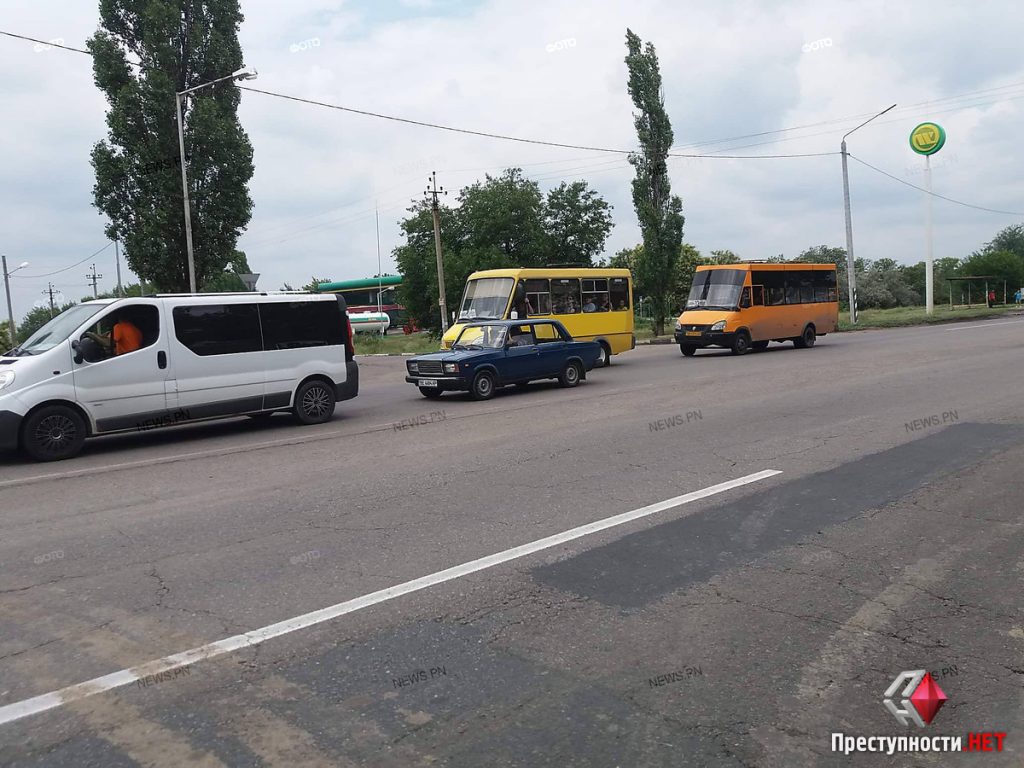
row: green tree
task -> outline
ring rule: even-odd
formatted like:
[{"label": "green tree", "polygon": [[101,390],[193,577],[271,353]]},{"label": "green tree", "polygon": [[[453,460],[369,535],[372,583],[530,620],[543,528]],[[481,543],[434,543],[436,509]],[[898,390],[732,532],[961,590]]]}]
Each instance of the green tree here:
[{"label": "green tree", "polygon": [[[131,283],[123,286],[123,297],[135,298],[140,297],[144,295],[141,284],[135,283]],[[101,299],[110,299],[122,297],[122,295],[115,290],[99,293],[96,298]],[[80,301],[88,301],[93,300],[93,295],[81,297]]]},{"label": "green tree", "polygon": [[1012,225],[1000,231],[993,240],[986,244],[983,250],[987,252],[1006,252],[1013,253],[1024,260],[1024,225]]},{"label": "green tree", "polygon": [[544,198],[537,183],[524,177],[520,168],[510,168],[497,177],[485,176],[484,182],[476,182],[460,191],[458,198],[461,204],[457,214],[460,245],[459,252],[474,254],[468,259],[492,268],[517,266],[521,267],[542,266],[546,261],[548,251],[544,223]]},{"label": "green tree", "polygon": [[671,123],[664,106],[662,82],[656,50],[650,42],[644,45],[636,34],[627,29],[626,42],[628,53],[625,60],[628,70],[628,91],[636,108],[634,120],[641,151],[630,155],[629,161],[637,171],[632,183],[632,196],[642,235],[644,247],[637,264],[637,281],[639,290],[651,300],[654,336],[663,333],[673,277],[682,239],[684,221],[681,198],[672,195],[666,159],[674,139]]},{"label": "green tree", "polygon": [[[1008,294],[1012,294],[1016,289],[1024,285],[1024,255],[1019,255],[1009,250],[999,251],[986,250],[975,253],[965,259],[961,267],[962,276],[989,276],[995,279],[988,280],[989,288],[996,291],[1000,301],[1002,301],[1003,284],[1005,280]],[[978,281],[977,286],[983,289],[983,281]]]},{"label": "green tree", "polygon": [[[162,0],[135,3],[124,0],[100,0],[100,28],[86,44],[93,55],[94,80],[109,102],[107,139],[94,145],[91,158],[95,170],[94,205],[109,218],[106,236],[121,239],[128,264],[142,279],[165,291],[187,291],[189,286],[178,150],[175,93],[229,75],[242,67],[243,59],[237,33],[243,19],[238,0],[208,0],[203,3]],[[241,93],[229,80],[186,97],[183,110],[187,168],[190,188],[196,279],[199,287],[221,276],[232,257],[240,231],[250,220],[252,203],[246,186],[253,175],[252,147],[236,116]],[[128,58],[142,60],[143,66],[135,69]]]},{"label": "green tree", "polygon": [[[394,249],[393,254],[403,279],[397,293],[399,303],[405,307],[413,321],[421,327],[438,334],[441,327],[432,211],[430,203],[424,200],[413,202],[408,210],[409,215],[399,223],[405,242]],[[441,204],[439,208],[442,249],[445,259],[446,298],[450,312],[456,310],[465,279],[474,269],[466,267],[466,259],[458,247],[460,226],[456,211]]]},{"label": "green tree", "polygon": [[548,263],[575,263],[592,267],[595,257],[603,251],[608,236],[613,226],[611,213],[612,207],[583,181],[562,183],[548,192],[543,210],[544,228],[548,236]]},{"label": "green tree", "polygon": [[11,347],[10,340],[10,326],[8,321],[6,320],[0,322],[0,350],[7,350]]},{"label": "green tree", "polygon": [[723,265],[739,263],[741,259],[739,256],[730,250],[713,250],[704,263],[718,265]]},{"label": "green tree", "polygon": [[225,269],[220,275],[211,276],[203,287],[203,292],[243,292],[248,290],[240,275],[245,274],[253,274],[243,251],[236,250],[229,263],[229,269]]}]

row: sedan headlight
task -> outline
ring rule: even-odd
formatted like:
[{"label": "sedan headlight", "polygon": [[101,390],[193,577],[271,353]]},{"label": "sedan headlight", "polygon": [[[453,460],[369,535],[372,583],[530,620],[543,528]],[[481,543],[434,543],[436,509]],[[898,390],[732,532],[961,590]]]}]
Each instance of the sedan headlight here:
[{"label": "sedan headlight", "polygon": [[454,374],[458,372],[458,363],[444,363],[444,372],[450,374]]},{"label": "sedan headlight", "polygon": [[411,373],[418,373],[418,362],[414,361],[410,361],[408,364],[408,368]]},{"label": "sedan headlight", "polygon": [[724,319],[713,324],[710,328],[711,331],[724,331],[726,326],[726,322]]},{"label": "sedan headlight", "polygon": [[3,371],[0,371],[0,391],[13,384],[15,378],[15,372],[12,370],[7,370]]}]

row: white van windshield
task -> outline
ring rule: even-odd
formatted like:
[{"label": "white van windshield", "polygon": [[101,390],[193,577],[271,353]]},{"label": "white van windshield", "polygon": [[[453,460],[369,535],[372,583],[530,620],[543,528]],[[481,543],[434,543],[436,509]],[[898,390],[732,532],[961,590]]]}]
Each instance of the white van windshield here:
[{"label": "white van windshield", "polygon": [[49,350],[68,339],[73,332],[85,322],[108,306],[104,304],[89,304],[75,305],[53,318],[38,330],[13,352],[14,356],[23,355],[35,355]]}]

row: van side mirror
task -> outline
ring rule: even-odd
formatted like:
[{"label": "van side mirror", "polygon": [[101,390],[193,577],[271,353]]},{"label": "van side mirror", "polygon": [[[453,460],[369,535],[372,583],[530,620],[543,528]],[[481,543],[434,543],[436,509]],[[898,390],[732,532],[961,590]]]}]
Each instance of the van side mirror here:
[{"label": "van side mirror", "polygon": [[77,340],[72,340],[71,345],[72,349],[74,353],[73,359],[76,364],[81,364],[84,360],[83,354],[80,348],[80,342]]}]

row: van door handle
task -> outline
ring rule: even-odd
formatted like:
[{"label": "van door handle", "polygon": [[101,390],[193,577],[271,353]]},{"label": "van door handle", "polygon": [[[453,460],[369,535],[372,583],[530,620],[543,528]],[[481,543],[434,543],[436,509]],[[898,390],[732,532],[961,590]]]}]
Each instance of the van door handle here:
[{"label": "van door handle", "polygon": [[160,350],[157,355],[157,364],[160,369],[166,369],[167,365],[167,359],[166,352]]}]

